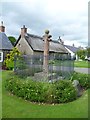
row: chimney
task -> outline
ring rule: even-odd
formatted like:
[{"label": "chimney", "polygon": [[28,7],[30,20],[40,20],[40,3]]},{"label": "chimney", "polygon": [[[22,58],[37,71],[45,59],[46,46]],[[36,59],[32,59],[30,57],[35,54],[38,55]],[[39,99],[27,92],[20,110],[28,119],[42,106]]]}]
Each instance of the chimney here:
[{"label": "chimney", "polygon": [[1,21],[0,30],[0,32],[5,32],[5,26],[3,26],[3,21]]},{"label": "chimney", "polygon": [[58,41],[63,45],[64,45],[64,41],[62,40],[60,36],[59,37]]},{"label": "chimney", "polygon": [[21,37],[24,37],[27,32],[27,29],[24,24],[22,29],[21,27]]},{"label": "chimney", "polygon": [[72,46],[75,47],[74,43],[73,42]]}]

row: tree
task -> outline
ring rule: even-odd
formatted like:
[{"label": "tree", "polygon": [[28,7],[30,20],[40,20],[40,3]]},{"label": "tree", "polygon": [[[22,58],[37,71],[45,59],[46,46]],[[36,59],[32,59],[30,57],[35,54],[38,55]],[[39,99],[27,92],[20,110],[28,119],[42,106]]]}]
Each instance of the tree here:
[{"label": "tree", "polygon": [[14,47],[16,40],[16,38],[12,36],[9,36],[8,38]]},{"label": "tree", "polygon": [[85,59],[86,54],[86,50],[78,50],[76,53],[79,58],[83,60]]},{"label": "tree", "polygon": [[87,57],[90,57],[90,48],[87,48]]}]

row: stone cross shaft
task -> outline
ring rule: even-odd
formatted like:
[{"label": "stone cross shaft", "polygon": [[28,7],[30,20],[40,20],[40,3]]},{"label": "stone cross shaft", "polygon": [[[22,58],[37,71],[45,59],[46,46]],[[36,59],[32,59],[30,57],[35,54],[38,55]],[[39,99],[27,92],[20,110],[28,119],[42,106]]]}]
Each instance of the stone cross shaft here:
[{"label": "stone cross shaft", "polygon": [[50,38],[53,36],[49,35],[49,31],[47,30],[46,29],[45,34],[43,37],[44,41],[44,52],[43,65],[43,72],[47,74],[48,74],[49,70],[49,42],[52,40]]}]

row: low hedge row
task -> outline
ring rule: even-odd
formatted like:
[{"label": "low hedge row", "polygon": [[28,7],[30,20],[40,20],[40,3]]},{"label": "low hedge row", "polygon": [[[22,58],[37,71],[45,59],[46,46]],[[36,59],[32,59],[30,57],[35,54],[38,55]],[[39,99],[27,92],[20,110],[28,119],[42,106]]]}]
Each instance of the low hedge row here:
[{"label": "low hedge row", "polygon": [[13,74],[12,76],[11,73],[8,77],[8,78],[5,83],[5,86],[7,90],[11,91],[11,92],[19,97],[21,97],[27,100],[35,102],[53,103],[64,103],[72,101],[76,99],[77,97],[77,92],[73,86],[71,81],[67,80],[61,80],[57,82],[53,83],[43,82],[37,82],[32,80],[28,78],[29,79],[22,79],[17,76]]},{"label": "low hedge row", "polygon": [[86,74],[74,72],[71,78],[72,82],[74,80],[78,80],[81,86],[85,89],[86,89],[90,88],[90,74]]}]

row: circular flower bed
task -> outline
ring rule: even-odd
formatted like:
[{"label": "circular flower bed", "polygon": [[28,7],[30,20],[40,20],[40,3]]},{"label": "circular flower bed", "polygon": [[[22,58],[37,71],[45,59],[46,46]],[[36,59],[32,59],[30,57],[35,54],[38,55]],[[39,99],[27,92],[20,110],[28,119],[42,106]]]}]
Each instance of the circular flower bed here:
[{"label": "circular flower bed", "polygon": [[10,74],[7,79],[5,85],[6,89],[10,91],[13,94],[19,96],[17,97],[21,97],[27,100],[34,102],[51,103],[64,103],[72,101],[76,99],[77,97],[77,92],[73,86],[71,81],[67,80],[61,80],[57,82],[52,83],[44,82],[37,82],[30,79],[31,78],[22,79],[17,76],[13,74],[12,75]]}]

